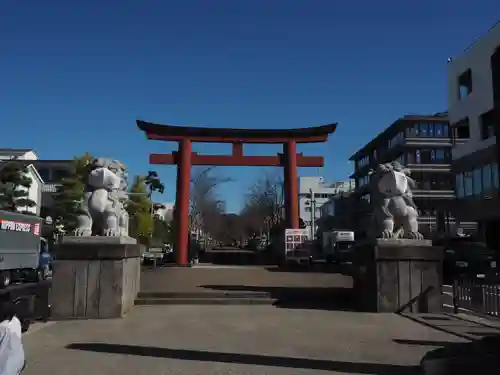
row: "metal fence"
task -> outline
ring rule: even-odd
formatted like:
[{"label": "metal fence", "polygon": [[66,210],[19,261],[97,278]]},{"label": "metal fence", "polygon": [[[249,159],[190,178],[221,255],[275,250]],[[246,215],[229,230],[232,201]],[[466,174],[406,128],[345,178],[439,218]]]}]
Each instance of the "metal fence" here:
[{"label": "metal fence", "polygon": [[462,310],[469,311],[490,316],[500,317],[500,279],[496,277],[494,278],[481,278],[473,276],[467,276],[463,275],[455,278],[453,284],[453,306],[456,314]]}]

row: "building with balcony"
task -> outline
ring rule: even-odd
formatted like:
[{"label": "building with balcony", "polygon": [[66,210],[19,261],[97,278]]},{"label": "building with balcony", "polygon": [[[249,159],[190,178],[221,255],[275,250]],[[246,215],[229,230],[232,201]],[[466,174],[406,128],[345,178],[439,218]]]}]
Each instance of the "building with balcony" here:
[{"label": "building with balcony", "polygon": [[42,199],[40,215],[43,217],[53,216],[52,209],[54,202],[54,197],[57,193],[63,178],[71,174],[73,169],[73,160],[37,160],[32,162],[33,164],[43,180],[41,195]]},{"label": "building with balcony", "polygon": [[25,212],[29,212],[36,215],[40,215],[42,204],[42,191],[44,182],[34,165],[38,158],[37,154],[31,149],[20,149],[2,148],[0,151],[0,170],[9,163],[20,163],[26,167],[26,176],[31,179],[31,184],[27,191],[28,193],[27,198],[34,202],[36,204],[31,207],[20,207],[18,211]]},{"label": "building with balcony", "polygon": [[[421,231],[429,236],[439,233],[451,232],[456,230],[455,219],[451,212],[455,199],[454,180],[451,168],[451,155],[454,142],[446,113],[439,113],[431,115],[408,115],[398,119],[352,156],[349,160],[354,161],[354,172],[352,176],[356,182],[356,189],[353,195],[355,203],[351,213],[356,216],[353,221],[358,224],[357,230],[361,236],[367,232],[371,207],[369,188],[371,171],[379,164],[394,161],[398,161],[409,169],[412,177],[417,183],[418,188],[413,190],[413,198],[420,211],[419,223]],[[462,223],[466,231],[475,230],[475,223]],[[457,138],[454,143],[466,142]]]},{"label": "building with balcony", "polygon": [[317,176],[313,177],[299,177],[299,213],[300,217],[304,222],[311,236],[314,237],[317,229],[317,221],[321,218],[323,205],[336,196],[346,193],[354,189],[354,180],[341,181],[330,184],[325,183],[323,177]]},{"label": "building with balcony", "polygon": [[458,218],[473,219],[479,222],[480,232],[490,246],[500,249],[500,212],[499,183],[499,149],[497,143],[500,124],[500,23],[496,23],[486,34],[477,40],[458,56],[448,59],[448,97],[449,119],[455,135],[468,135],[468,141],[453,148],[452,155],[452,168],[455,176],[457,201],[455,211]]}]

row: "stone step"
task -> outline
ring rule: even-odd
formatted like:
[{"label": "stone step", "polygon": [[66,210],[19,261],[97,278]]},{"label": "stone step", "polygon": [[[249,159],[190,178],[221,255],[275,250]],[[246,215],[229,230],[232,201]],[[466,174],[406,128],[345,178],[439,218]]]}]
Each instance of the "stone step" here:
[{"label": "stone step", "polygon": [[273,305],[277,302],[271,298],[228,298],[206,297],[201,298],[193,297],[185,298],[180,297],[176,298],[139,298],[135,300],[135,306],[142,306],[165,305]]}]

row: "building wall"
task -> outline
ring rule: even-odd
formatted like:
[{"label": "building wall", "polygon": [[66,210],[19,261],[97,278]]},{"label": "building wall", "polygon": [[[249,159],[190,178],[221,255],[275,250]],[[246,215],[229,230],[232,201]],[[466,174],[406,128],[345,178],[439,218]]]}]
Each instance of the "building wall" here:
[{"label": "building wall", "polygon": [[176,203],[161,203],[165,208],[156,209],[155,214],[159,216],[161,220],[163,220],[167,222],[171,221],[173,218],[173,212],[175,204]]},{"label": "building wall", "polygon": [[350,159],[355,161],[355,170],[353,175],[357,182],[357,189],[352,199],[357,199],[357,205],[351,209],[352,221],[356,230],[361,234],[366,232],[370,224],[370,215],[372,210],[368,188],[370,181],[370,169],[374,168],[379,164],[388,162],[397,161],[406,166],[411,172],[411,176],[417,183],[418,188],[413,190],[414,201],[421,212],[420,225],[425,232],[446,231],[452,231],[455,227],[455,219],[450,212],[455,201],[454,182],[451,164],[452,135],[448,125],[447,117],[443,114],[431,115],[411,115],[400,118]]},{"label": "building wall", "polygon": [[34,151],[26,149],[25,150],[21,149],[0,149],[0,160],[38,160],[38,156],[37,155]]},{"label": "building wall", "polygon": [[42,212],[41,210],[42,216],[52,216],[51,209],[54,204],[54,198],[61,183],[63,178],[70,174],[73,168],[71,160],[38,160],[33,163],[44,183],[41,189]]},{"label": "building wall", "polygon": [[[500,74],[499,67],[493,70],[492,58],[498,51],[500,47],[500,23],[496,23],[486,34],[482,36],[458,56],[454,57],[448,65],[448,91],[449,113],[451,124],[457,127],[460,121],[467,118],[469,123],[470,140],[462,145],[457,145],[453,150],[453,160],[452,167],[455,177],[457,198],[454,210],[460,220],[474,220],[479,222],[479,233],[491,248],[500,249],[500,233],[498,229],[500,215],[498,209],[499,200],[498,196],[499,182],[495,131],[498,125],[493,112],[500,101],[500,89],[498,81],[494,82],[496,76]],[[471,89],[468,95],[459,96],[459,77],[466,71],[470,71],[471,79]],[[483,115],[489,113],[490,118],[487,124],[483,124]],[[489,125],[489,129],[485,129],[483,125]]]},{"label": "building wall", "polygon": [[[29,189],[21,187],[18,189],[28,191],[28,199],[29,199],[36,203],[33,207],[19,207],[19,211],[23,212],[27,211],[40,216],[42,196],[42,188],[43,182],[37,172],[33,165],[28,165],[26,171],[26,176],[32,181]],[[38,160],[38,156],[34,151],[27,149],[0,149],[0,161],[34,161]]]},{"label": "building wall", "polygon": [[[470,140],[462,145],[457,145],[453,150],[453,158],[458,159],[477,150],[483,149],[488,147],[495,143],[495,138],[482,139],[481,130],[481,115],[493,109],[494,105],[492,73],[491,68],[491,57],[495,51],[500,45],[500,23],[497,23],[487,34],[483,36],[473,44],[459,56],[453,57],[451,62],[448,65],[448,113],[450,122],[452,125],[466,118],[469,120],[470,136]],[[467,97],[460,99],[459,94],[459,77],[469,69],[471,70],[472,82],[472,92]]]},{"label": "building wall", "polygon": [[[322,217],[322,206],[328,202],[334,197],[339,194],[350,191],[354,188],[354,180],[339,181],[332,184],[326,184],[323,177],[319,176],[312,177],[299,177],[299,214],[305,223],[309,233],[315,233],[316,229],[315,222]],[[314,214],[313,211],[313,207],[312,198],[314,201]]]}]

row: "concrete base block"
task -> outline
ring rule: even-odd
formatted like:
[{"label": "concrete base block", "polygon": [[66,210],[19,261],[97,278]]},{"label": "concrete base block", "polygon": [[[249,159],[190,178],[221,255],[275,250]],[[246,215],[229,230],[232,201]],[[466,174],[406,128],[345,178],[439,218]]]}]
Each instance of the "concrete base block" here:
[{"label": "concrete base block", "polygon": [[442,311],[442,305],[441,288],[443,249],[439,247],[433,247],[431,240],[389,239],[379,239],[358,244],[355,251],[356,256],[354,282],[354,288],[359,308],[364,311],[381,312],[397,312],[436,313]]},{"label": "concrete base block", "polygon": [[55,250],[55,257],[51,299],[52,305],[52,314],[55,319],[88,318],[116,318],[124,316],[133,306],[140,287],[140,248],[135,239],[128,237],[65,237],[62,242]]}]

